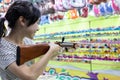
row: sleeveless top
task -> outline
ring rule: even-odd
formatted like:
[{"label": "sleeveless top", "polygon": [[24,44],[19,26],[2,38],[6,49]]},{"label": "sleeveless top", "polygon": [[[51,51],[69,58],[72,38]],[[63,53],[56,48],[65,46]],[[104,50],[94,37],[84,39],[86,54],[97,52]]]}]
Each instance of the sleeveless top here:
[{"label": "sleeveless top", "polygon": [[[16,50],[17,46],[18,45],[16,45],[11,42],[10,42],[3,38],[1,38],[0,41],[0,75],[2,79],[3,80],[21,80],[19,78],[10,72],[7,68],[10,64],[16,61],[16,52],[17,48]],[[35,43],[30,39],[28,38],[24,38],[24,40],[23,40],[26,45],[33,44]]]}]

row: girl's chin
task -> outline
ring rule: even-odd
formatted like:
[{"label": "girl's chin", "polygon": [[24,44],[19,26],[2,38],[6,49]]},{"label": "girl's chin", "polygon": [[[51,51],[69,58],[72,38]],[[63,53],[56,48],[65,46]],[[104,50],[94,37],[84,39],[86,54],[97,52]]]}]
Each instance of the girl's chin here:
[{"label": "girl's chin", "polygon": [[31,36],[32,40],[35,35],[36,34],[34,34],[32,35]]},{"label": "girl's chin", "polygon": [[33,38],[32,34],[31,36],[27,36],[28,38],[33,39]]},{"label": "girl's chin", "polygon": [[30,39],[33,39],[34,36],[31,36]]}]

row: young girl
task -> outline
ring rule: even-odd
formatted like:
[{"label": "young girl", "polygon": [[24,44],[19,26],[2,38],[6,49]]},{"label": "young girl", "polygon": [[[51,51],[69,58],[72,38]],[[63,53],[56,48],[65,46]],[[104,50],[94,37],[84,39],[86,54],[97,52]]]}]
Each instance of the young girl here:
[{"label": "young girl", "polygon": [[[49,60],[58,55],[58,54],[55,53],[58,52],[60,48],[61,47],[56,44],[52,43],[49,43],[50,47],[50,48],[46,54],[40,59],[41,60],[35,63],[30,66],[28,66],[25,64],[18,66],[16,63],[16,47],[22,45],[26,45],[27,43],[28,42],[24,40],[28,39],[26,37],[30,38],[32,39],[35,33],[38,29],[38,23],[40,15],[40,13],[38,9],[31,3],[27,1],[21,1],[17,0],[19,1],[14,2],[9,8],[4,17],[0,19],[0,72],[2,80],[36,80],[42,73],[45,69],[47,64],[48,64]],[[5,22],[8,22],[8,25],[11,30],[9,34],[6,37],[6,27]]]}]

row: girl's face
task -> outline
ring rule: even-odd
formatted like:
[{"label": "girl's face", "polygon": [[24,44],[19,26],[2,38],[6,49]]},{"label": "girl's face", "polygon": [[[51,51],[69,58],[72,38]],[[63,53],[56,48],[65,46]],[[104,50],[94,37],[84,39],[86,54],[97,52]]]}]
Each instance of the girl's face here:
[{"label": "girl's face", "polygon": [[26,37],[33,39],[34,36],[37,30],[38,31],[39,30],[38,21],[40,20],[37,21],[33,24],[28,27],[27,26],[26,33]]}]

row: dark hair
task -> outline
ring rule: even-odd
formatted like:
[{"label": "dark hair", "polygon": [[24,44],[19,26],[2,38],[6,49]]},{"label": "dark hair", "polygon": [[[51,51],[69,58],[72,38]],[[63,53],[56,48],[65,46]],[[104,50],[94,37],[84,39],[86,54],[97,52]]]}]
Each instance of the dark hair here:
[{"label": "dark hair", "polygon": [[28,26],[29,26],[33,24],[39,19],[41,15],[39,9],[32,4],[31,2],[27,1],[15,1],[9,8],[5,16],[5,18],[2,18],[0,20],[0,37],[1,37],[6,33],[4,31],[6,30],[2,28],[4,28],[4,23],[5,19],[8,21],[8,25],[12,30],[15,26],[15,24],[19,17],[22,16],[28,21],[27,27]]},{"label": "dark hair", "polygon": [[4,38],[6,31],[6,29],[4,24],[5,18],[1,18],[0,21],[0,39],[3,35]]}]

